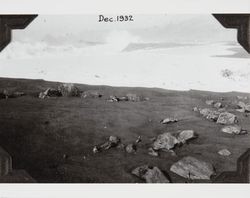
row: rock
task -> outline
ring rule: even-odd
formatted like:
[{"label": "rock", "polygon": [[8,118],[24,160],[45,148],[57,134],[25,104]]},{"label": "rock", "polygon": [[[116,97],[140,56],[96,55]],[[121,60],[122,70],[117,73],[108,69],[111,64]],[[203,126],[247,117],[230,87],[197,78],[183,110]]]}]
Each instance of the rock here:
[{"label": "rock", "polygon": [[93,152],[95,153],[110,149],[110,148],[115,147],[117,147],[120,143],[120,139],[118,137],[114,136],[110,136],[108,140],[109,141],[107,141],[102,144],[98,145],[93,148]]},{"label": "rock", "polygon": [[174,118],[166,118],[162,120],[159,122],[163,124],[168,124],[178,122],[178,120]]},{"label": "rock", "polygon": [[185,130],[179,133],[177,138],[179,142],[183,143],[183,144],[187,141],[198,137],[193,130]]},{"label": "rock", "polygon": [[175,147],[175,145],[179,143],[178,139],[174,136],[169,133],[165,133],[158,135],[157,139],[153,142],[153,148],[154,150],[165,149],[169,150]]},{"label": "rock", "polygon": [[98,146],[94,146],[93,151],[94,154],[100,151],[99,150],[97,147]]},{"label": "rock", "polygon": [[239,135],[240,134],[245,134],[248,132],[244,130],[242,130],[242,128],[240,126],[236,125],[232,125],[230,126],[226,126],[221,129],[222,132],[226,133]]},{"label": "rock", "polygon": [[231,152],[230,151],[226,149],[221,149],[223,150],[218,151],[218,155],[219,154],[223,156],[227,156],[231,155]]},{"label": "rock", "polygon": [[156,156],[155,157],[159,156],[159,153],[152,148],[149,148],[148,150],[148,154],[152,156]]},{"label": "rock", "polygon": [[128,144],[125,149],[127,153],[136,153],[136,151],[137,149],[135,144]]},{"label": "rock", "polygon": [[124,149],[125,147],[126,146],[122,143],[119,143],[116,148],[120,149]]},{"label": "rock", "polygon": [[128,97],[128,101],[137,102],[142,101],[142,97],[138,96],[137,94],[129,93],[127,94],[126,95],[127,99]]},{"label": "rock", "polygon": [[119,101],[129,101],[128,97],[124,96],[120,97],[119,96]]},{"label": "rock", "polygon": [[238,107],[244,109],[245,107],[245,103],[241,101],[239,101],[237,105]]},{"label": "rock", "polygon": [[240,101],[239,101],[237,105],[238,107],[242,109],[242,112],[250,112],[250,104],[245,104],[244,102]]},{"label": "rock", "polygon": [[62,96],[73,96],[77,97],[80,96],[80,90],[72,83],[63,83],[65,84],[61,84],[58,88],[59,91],[61,92]]},{"label": "rock", "polygon": [[198,107],[194,107],[193,110],[194,112],[198,112],[199,110],[199,108]]},{"label": "rock", "polygon": [[110,96],[108,100],[110,102],[119,102],[119,98],[115,96]]},{"label": "rock", "polygon": [[217,123],[222,124],[233,124],[238,122],[237,118],[234,114],[227,112],[222,112],[222,114],[221,112],[217,121]]},{"label": "rock", "polygon": [[218,102],[217,101],[214,105],[215,108],[222,108],[223,107],[222,103]]},{"label": "rock", "polygon": [[246,100],[249,98],[246,96],[237,96],[237,99]]},{"label": "rock", "polygon": [[216,122],[218,119],[221,112],[217,111],[211,111],[206,117],[206,119]]},{"label": "rock", "polygon": [[132,174],[135,175],[140,178],[146,181],[146,183],[170,183],[170,182],[167,178],[158,167],[151,167],[147,165],[143,165],[143,166],[138,167],[133,170],[132,169]]},{"label": "rock", "polygon": [[141,142],[142,140],[141,136],[138,136],[135,142],[137,144]]},{"label": "rock", "polygon": [[206,108],[202,109],[200,109],[200,114],[207,119],[213,121],[217,121],[218,117],[219,117],[220,113],[219,111],[214,111],[210,109]]},{"label": "rock", "polygon": [[206,117],[213,111],[207,108],[203,108],[205,109],[200,109],[200,114],[204,117]]},{"label": "rock", "polygon": [[51,88],[48,88],[48,89],[43,92],[42,91],[39,95],[39,98],[44,99],[45,98],[54,97],[58,97],[62,96],[62,94],[59,90]]},{"label": "rock", "polygon": [[87,90],[89,91],[84,91],[83,94],[82,92],[80,96],[82,97],[80,98],[101,98],[102,96],[102,94],[95,90]]},{"label": "rock", "polygon": [[214,101],[212,100],[206,100],[206,104],[209,105],[213,105],[214,103]]},{"label": "rock", "polygon": [[111,142],[114,146],[118,145],[119,142],[120,144],[120,139],[118,137],[114,136],[110,136],[109,138],[109,142]]},{"label": "rock", "polygon": [[202,161],[190,156],[186,156],[188,157],[185,157],[180,160],[172,165],[170,169],[172,172],[176,173],[176,174],[188,179],[200,179],[209,180],[212,175],[215,175],[215,171],[212,165],[212,164]]},{"label": "rock", "polygon": [[245,109],[236,109],[236,111],[243,113],[245,112]]}]

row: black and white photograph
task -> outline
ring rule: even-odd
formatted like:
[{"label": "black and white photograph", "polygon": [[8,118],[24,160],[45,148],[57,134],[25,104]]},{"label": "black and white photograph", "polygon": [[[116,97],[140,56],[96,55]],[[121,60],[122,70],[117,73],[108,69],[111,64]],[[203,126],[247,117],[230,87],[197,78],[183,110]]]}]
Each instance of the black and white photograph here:
[{"label": "black and white photograph", "polygon": [[250,49],[249,30],[250,14],[117,14],[41,15],[0,15],[0,174],[0,183],[164,183],[249,183],[250,129]]}]

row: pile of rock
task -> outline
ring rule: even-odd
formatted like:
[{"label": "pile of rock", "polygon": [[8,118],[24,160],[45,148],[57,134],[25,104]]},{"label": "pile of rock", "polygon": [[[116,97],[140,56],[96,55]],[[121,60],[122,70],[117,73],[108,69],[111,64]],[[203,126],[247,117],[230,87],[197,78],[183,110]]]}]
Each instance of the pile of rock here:
[{"label": "pile of rock", "polygon": [[237,116],[233,114],[225,111],[225,112],[218,111],[216,110],[212,110],[207,108],[203,108],[205,109],[195,107],[193,110],[196,111],[198,111],[201,115],[207,119],[215,122],[219,124],[234,124],[238,122]]},{"label": "pile of rock", "polygon": [[62,96],[62,94],[59,90],[51,88],[46,89],[44,92],[40,92],[39,94],[39,98],[43,99],[53,97],[58,97]]},{"label": "pile of rock", "polygon": [[59,87],[58,85],[58,90],[61,94],[63,96],[72,97],[76,97],[80,96],[80,90],[72,83],[65,83],[61,84]]},{"label": "pile of rock", "polygon": [[184,144],[190,140],[197,138],[199,136],[192,130],[184,130],[176,134],[175,135],[168,132],[158,135],[156,139],[153,141],[152,148],[149,148],[149,154],[153,156],[158,156],[158,154],[157,152],[161,150],[164,151],[169,151],[175,148],[175,146]]},{"label": "pile of rock", "polygon": [[149,100],[149,98],[141,96],[136,95],[138,94],[134,94],[128,93],[130,94],[126,94],[126,96],[116,97],[118,96],[110,96],[108,100],[108,102],[118,102],[125,101],[138,102],[145,101]]}]

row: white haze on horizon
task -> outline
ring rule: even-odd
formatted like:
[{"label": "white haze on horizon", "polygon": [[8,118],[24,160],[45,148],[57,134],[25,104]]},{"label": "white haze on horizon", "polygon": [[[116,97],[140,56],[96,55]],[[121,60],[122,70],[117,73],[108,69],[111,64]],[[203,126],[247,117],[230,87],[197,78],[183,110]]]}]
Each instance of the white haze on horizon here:
[{"label": "white haze on horizon", "polygon": [[134,16],[135,22],[122,24],[112,23],[97,23],[98,16],[90,15],[73,16],[39,16],[24,30],[14,31],[12,43],[0,53],[0,77],[41,79],[53,81],[69,82],[99,85],[153,87],[178,90],[184,90],[195,89],[213,91],[237,91],[250,92],[250,62],[249,56],[236,41],[236,31],[223,28],[211,15],[142,15]]}]

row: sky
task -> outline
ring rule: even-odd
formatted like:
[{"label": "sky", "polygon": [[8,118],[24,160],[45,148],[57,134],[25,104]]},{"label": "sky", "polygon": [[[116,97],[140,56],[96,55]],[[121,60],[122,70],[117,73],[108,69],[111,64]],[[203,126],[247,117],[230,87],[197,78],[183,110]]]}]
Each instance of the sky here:
[{"label": "sky", "polygon": [[[0,77],[26,78],[99,85],[125,86],[157,87],[166,89],[185,90],[194,89],[214,91],[241,91],[250,92],[250,69],[249,55],[237,42],[236,30],[224,28],[212,15],[166,15],[133,15],[134,22],[98,22],[99,15],[40,15],[24,30],[13,30],[13,41],[0,54]],[[107,17],[114,17],[117,15],[103,15]]]}]

